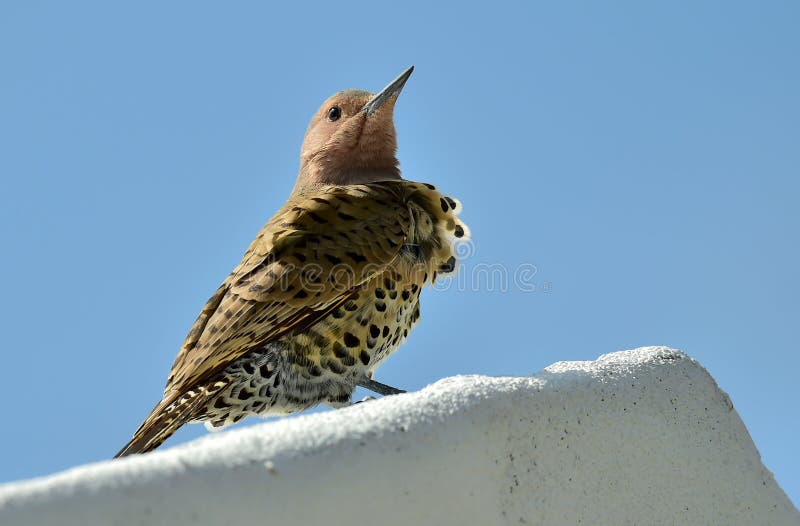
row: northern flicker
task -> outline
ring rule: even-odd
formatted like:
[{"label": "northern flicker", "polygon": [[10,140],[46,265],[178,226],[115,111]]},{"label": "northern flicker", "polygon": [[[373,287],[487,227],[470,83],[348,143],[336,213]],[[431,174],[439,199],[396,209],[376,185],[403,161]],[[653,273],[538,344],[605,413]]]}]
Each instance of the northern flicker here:
[{"label": "northern flicker", "polygon": [[398,167],[393,111],[398,96],[413,70],[412,66],[376,95],[359,89],[339,92],[327,99],[310,121],[301,150],[301,165],[295,186],[286,203],[260,231],[237,266],[208,301],[188,333],[169,374],[163,397],[117,456],[147,452],[159,446],[184,423],[203,421],[209,429],[218,429],[250,415],[282,415],[304,410],[321,403],[336,407],[347,406],[357,385],[386,396],[403,391],[372,380],[373,371],[403,342],[420,317],[419,292],[441,275],[454,272],[456,264],[455,244],[468,238],[468,229],[459,219],[460,202],[439,192],[433,185],[403,180]]}]

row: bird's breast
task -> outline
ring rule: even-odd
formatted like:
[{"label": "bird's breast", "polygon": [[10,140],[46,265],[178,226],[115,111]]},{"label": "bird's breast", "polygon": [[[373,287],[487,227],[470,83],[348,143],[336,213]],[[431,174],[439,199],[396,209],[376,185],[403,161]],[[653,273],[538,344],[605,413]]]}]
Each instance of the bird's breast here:
[{"label": "bird's breast", "polygon": [[[370,375],[380,363],[402,344],[420,317],[419,295],[423,287],[436,281],[439,275],[455,272],[457,259],[456,248],[459,242],[468,239],[468,229],[459,219],[460,205],[458,201],[437,191],[433,185],[405,181],[393,182],[374,186],[353,187],[349,192],[375,192],[374,206],[406,207],[408,220],[397,256],[380,272],[358,287],[340,304],[317,322],[300,333],[289,336],[290,357],[299,375],[311,381],[355,383],[359,378]],[[393,199],[400,199],[392,204],[380,204]]]},{"label": "bird's breast", "polygon": [[419,295],[422,288],[417,284],[405,282],[393,271],[388,271],[372,280],[324,318],[302,333],[292,336],[289,340],[291,358],[299,374],[309,380],[317,379],[327,381],[334,377],[338,380],[355,383],[359,378],[368,377],[380,363],[402,344],[420,317]]}]

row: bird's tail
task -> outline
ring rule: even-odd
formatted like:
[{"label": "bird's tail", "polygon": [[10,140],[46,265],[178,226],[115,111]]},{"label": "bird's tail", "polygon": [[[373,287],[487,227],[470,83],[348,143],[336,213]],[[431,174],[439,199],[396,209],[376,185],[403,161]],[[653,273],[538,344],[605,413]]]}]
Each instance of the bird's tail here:
[{"label": "bird's tail", "polygon": [[113,457],[116,458],[133,454],[139,454],[151,451],[159,446],[184,424],[191,421],[197,416],[198,412],[211,397],[227,385],[223,380],[214,384],[211,388],[202,388],[190,390],[175,400],[166,397],[158,404],[153,409],[134,434],[133,438]]}]

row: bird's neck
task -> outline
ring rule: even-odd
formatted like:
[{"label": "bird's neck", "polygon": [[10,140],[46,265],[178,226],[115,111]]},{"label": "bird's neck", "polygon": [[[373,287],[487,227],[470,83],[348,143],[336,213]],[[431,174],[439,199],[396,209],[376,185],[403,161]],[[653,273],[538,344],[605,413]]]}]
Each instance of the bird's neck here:
[{"label": "bird's neck", "polygon": [[364,184],[381,181],[402,179],[396,160],[387,162],[385,166],[355,167],[328,169],[323,165],[311,163],[302,165],[295,186],[295,191],[307,187],[312,187],[328,185],[341,185]]}]

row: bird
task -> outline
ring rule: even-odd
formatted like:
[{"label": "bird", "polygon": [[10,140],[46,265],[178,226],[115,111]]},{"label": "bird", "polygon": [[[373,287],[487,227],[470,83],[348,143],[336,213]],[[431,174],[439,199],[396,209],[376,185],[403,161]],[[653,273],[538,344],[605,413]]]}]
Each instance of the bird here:
[{"label": "bird", "polygon": [[410,67],[377,94],[353,89],[337,92],[326,100],[311,119],[302,143],[299,173],[289,198],[255,237],[238,264],[204,305],[181,347],[169,373],[163,396],[115,458],[153,451],[185,423],[204,423],[209,430],[219,430],[248,416],[277,416],[302,411],[323,403],[336,409],[350,404],[357,385],[384,396],[405,392],[372,379],[376,368],[404,342],[420,317],[420,294],[423,287],[432,285],[439,276],[456,273],[459,245],[469,239],[469,229],[459,217],[462,207],[458,200],[439,191],[435,185],[403,179],[399,167],[394,116],[395,102],[414,68]]}]

